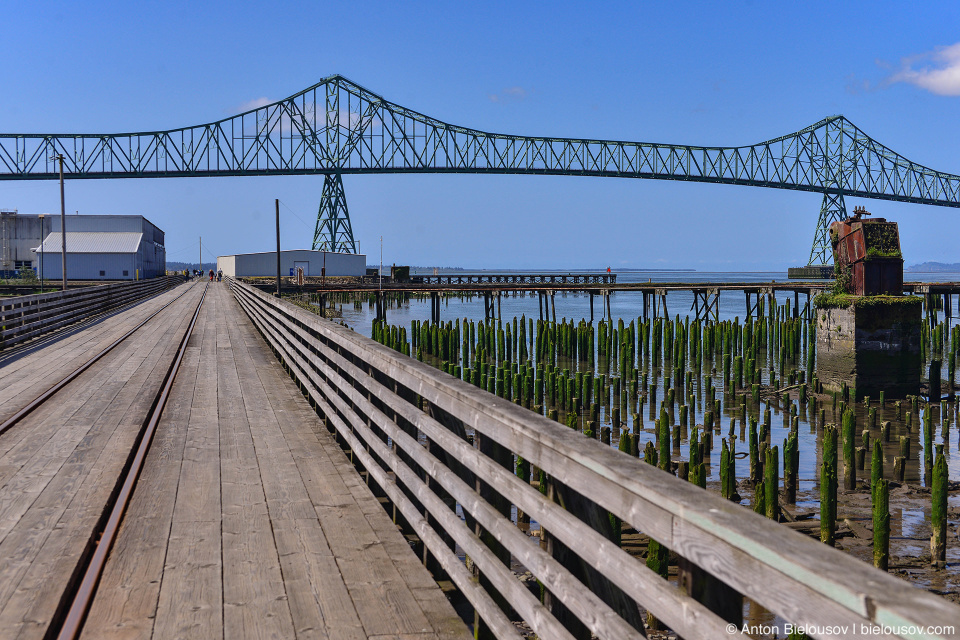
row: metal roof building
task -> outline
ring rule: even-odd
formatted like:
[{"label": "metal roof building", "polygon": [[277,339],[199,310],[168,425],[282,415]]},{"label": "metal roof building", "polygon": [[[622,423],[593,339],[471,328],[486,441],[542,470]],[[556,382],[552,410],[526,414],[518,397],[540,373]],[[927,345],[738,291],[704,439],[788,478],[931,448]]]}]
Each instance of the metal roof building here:
[{"label": "metal roof building", "polygon": [[[366,271],[366,256],[362,254],[354,254],[308,250],[284,250],[280,252],[281,258],[281,276],[294,276],[298,267],[304,269],[304,276],[321,276],[324,272],[328,276],[363,276]],[[217,257],[217,266],[226,275],[233,277],[252,277],[275,276],[277,271],[277,252],[268,252],[222,256]]]},{"label": "metal roof building", "polygon": [[[155,277],[165,274],[166,266],[164,242],[164,232],[142,216],[136,215],[65,215],[67,248],[67,275],[69,279],[98,280],[117,280]],[[41,214],[21,214],[16,211],[0,211],[0,270],[4,277],[13,277],[19,270],[30,269],[47,279],[61,279],[61,215]]]},{"label": "metal roof building", "polygon": [[[165,273],[165,255],[162,245],[144,240],[145,233],[133,231],[71,231],[69,223],[66,236],[67,274],[69,279],[86,280],[130,280],[156,277]],[[37,273],[47,279],[61,279],[61,232],[49,233],[40,246],[35,249]]]}]

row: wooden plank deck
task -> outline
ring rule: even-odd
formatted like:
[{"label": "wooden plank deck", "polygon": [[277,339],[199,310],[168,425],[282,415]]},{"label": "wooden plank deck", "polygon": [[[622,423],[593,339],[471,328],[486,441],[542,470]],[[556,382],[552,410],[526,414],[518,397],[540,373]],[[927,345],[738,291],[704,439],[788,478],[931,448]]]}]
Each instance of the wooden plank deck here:
[{"label": "wooden plank deck", "polygon": [[[138,303],[120,313],[109,314],[93,324],[75,332],[67,328],[64,335],[59,337],[44,336],[38,339],[36,349],[32,349],[28,343],[9,350],[0,351],[0,422],[4,421],[55,384],[67,374],[75,369],[165,304],[180,295],[188,285],[181,285]],[[18,353],[14,358],[10,356],[11,351]]]},{"label": "wooden plank deck", "polygon": [[334,440],[321,423],[222,283],[211,287],[138,486],[102,579],[83,633],[88,638],[405,638],[469,638],[467,629]]},{"label": "wooden plank deck", "polygon": [[[149,325],[116,348],[41,407],[0,436],[0,638],[44,638],[81,557],[89,550],[94,532],[178,346],[203,289],[196,286]],[[36,376],[36,385],[58,380],[73,369],[57,366],[57,357],[43,352],[48,349],[67,362],[62,345],[54,343],[27,358],[43,365],[46,376]],[[94,333],[95,338],[71,340],[78,355],[84,344],[91,345],[105,338],[103,327],[85,329]],[[27,404],[12,396],[12,404]],[[32,399],[33,387],[23,392]],[[86,359],[76,356],[78,364]]]}]

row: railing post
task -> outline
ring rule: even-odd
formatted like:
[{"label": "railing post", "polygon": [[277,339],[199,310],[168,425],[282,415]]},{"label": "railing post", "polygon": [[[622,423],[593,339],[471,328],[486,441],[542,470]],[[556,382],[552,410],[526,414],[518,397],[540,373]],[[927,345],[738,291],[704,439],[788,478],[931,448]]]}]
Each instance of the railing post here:
[{"label": "railing post", "polygon": [[[510,451],[490,438],[477,432],[475,438],[477,446],[481,453],[492,459],[498,465],[508,470],[513,471],[513,456]],[[478,494],[495,509],[508,519],[511,517],[511,503],[487,483],[477,478],[475,484]],[[474,530],[487,547],[508,567],[511,563],[511,552],[489,532],[477,523]],[[492,595],[499,606],[509,615],[511,609],[510,605],[485,577],[481,571],[479,578],[481,587]],[[479,640],[495,637],[484,621],[478,615],[475,619],[475,638]]]},{"label": "railing post", "polygon": [[743,596],[737,591],[725,583],[710,574],[688,559],[680,556],[678,565],[679,571],[678,581],[681,589],[685,590],[687,594],[728,622],[740,628],[743,622]]},{"label": "railing post", "polygon": [[[632,627],[642,632],[645,626],[636,603],[605,576],[587,563],[571,549],[552,536],[547,536],[547,550],[583,584],[607,604]],[[585,496],[551,478],[548,487],[548,497],[609,540],[619,544],[609,513]],[[544,604],[550,608],[554,616],[578,639],[589,640],[591,636],[589,629],[560,602],[547,592]]]}]

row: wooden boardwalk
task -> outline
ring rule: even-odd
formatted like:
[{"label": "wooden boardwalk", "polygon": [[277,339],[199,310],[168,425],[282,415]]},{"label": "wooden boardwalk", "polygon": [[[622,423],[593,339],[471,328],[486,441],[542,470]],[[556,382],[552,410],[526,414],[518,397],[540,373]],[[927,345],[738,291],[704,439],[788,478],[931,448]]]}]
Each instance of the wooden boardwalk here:
[{"label": "wooden boardwalk", "polygon": [[[43,638],[68,586],[74,578],[77,564],[90,548],[92,536],[172,358],[189,319],[186,309],[199,301],[200,288],[180,298],[151,330],[135,334],[68,386],[62,392],[0,436],[0,636],[7,638]],[[34,352],[0,369],[0,388],[4,389],[6,411],[12,412],[54,384],[95,352],[101,343],[108,343],[183,290],[163,295],[109,321]]]},{"label": "wooden boardwalk", "polygon": [[[226,284],[210,284],[200,317],[84,627],[84,638],[468,638],[468,630],[380,505],[239,308]],[[69,386],[65,401],[47,403],[0,437],[0,638],[41,638],[47,633],[80,558],[89,550],[91,534],[146,412],[203,288],[196,284],[153,329],[139,332]],[[0,415],[10,414],[50,386],[102,344],[106,344],[185,288],[181,288],[13,361],[0,369]]]}]

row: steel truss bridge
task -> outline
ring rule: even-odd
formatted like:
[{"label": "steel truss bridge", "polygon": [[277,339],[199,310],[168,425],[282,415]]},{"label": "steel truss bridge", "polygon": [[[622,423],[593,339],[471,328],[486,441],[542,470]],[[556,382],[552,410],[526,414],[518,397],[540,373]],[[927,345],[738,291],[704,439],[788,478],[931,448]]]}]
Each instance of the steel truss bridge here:
[{"label": "steel truss bridge", "polygon": [[761,143],[736,147],[715,147],[495,134],[449,124],[389,101],[337,74],[285,99],[217,122],[165,131],[111,134],[0,134],[0,180],[58,179],[58,155],[63,157],[64,177],[74,179],[323,174],[324,182],[313,244],[314,249],[356,251],[341,175],[371,173],[466,173],[576,175],[695,181],[811,191],[823,196],[809,264],[832,263],[828,229],[831,222],[846,217],[845,197],[862,197],[960,208],[960,176],[934,170],[915,163],[875,141],[842,116],[832,116],[799,131]]}]

